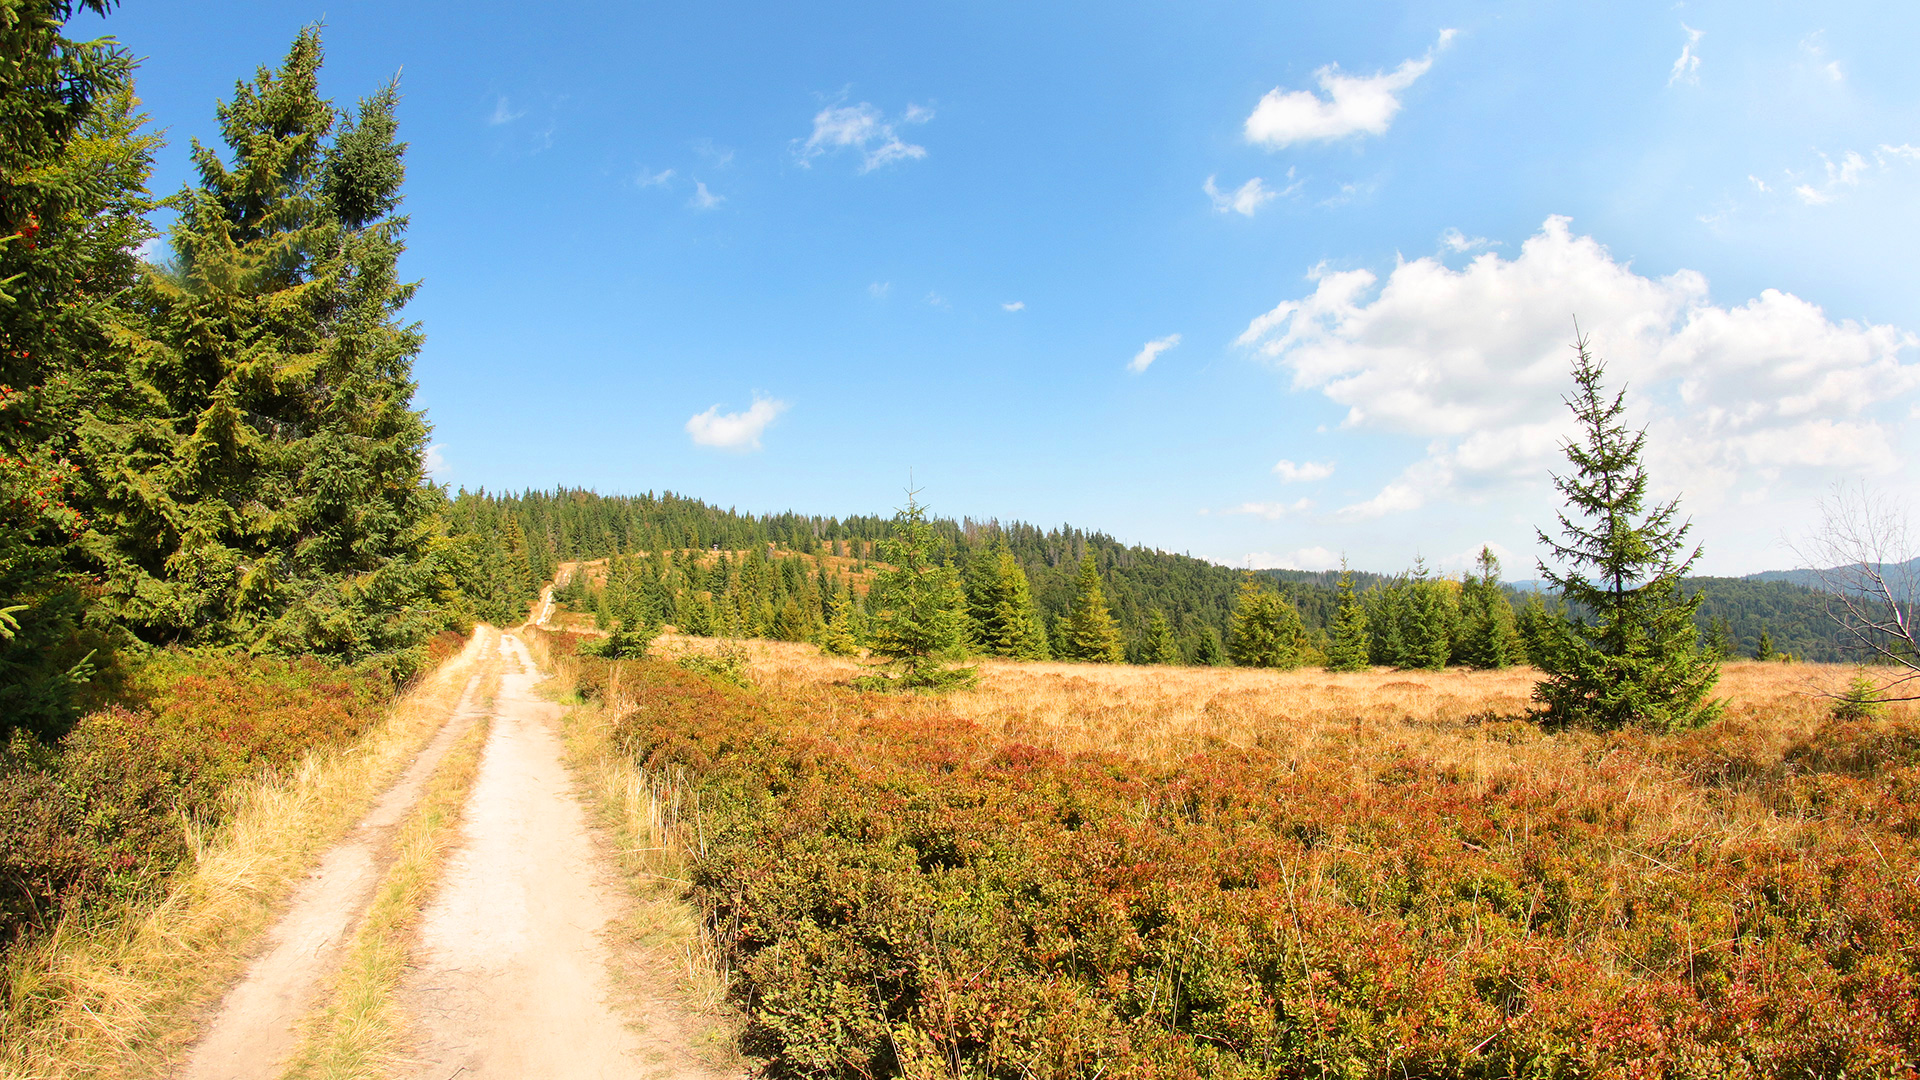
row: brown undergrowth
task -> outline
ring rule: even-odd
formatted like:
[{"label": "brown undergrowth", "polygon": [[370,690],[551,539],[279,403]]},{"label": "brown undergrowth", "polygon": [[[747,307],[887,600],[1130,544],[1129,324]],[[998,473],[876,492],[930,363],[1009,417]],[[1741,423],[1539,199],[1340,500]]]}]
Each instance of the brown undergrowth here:
[{"label": "brown undergrowth", "polygon": [[[684,778],[702,812],[676,825],[691,855],[685,879],[731,972],[729,992],[749,1013],[746,1041],[778,1074],[1044,1077],[1185,1076],[1911,1076],[1920,1043],[1920,718],[1907,706],[1874,720],[1833,722],[1818,691],[1844,685],[1849,669],[1754,663],[1727,667],[1725,720],[1678,736],[1543,731],[1522,719],[1533,673],[1269,672],[988,663],[980,691],[939,699],[861,694],[842,685],[858,666],[794,646],[752,642],[753,689],[718,684],[668,663],[581,664],[581,692],[613,706],[612,739],[642,770]],[[666,640],[663,653],[714,647],[703,640]]]}]

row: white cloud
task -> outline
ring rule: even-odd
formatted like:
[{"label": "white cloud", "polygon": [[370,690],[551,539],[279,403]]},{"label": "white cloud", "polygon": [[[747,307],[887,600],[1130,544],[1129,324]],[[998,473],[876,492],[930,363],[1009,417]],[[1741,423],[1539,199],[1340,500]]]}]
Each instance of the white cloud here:
[{"label": "white cloud", "polygon": [[867,290],[870,296],[875,299],[885,299],[890,295],[891,287],[891,282],[874,282],[869,285]]},{"label": "white cloud", "polygon": [[1290,553],[1277,554],[1266,552],[1248,553],[1244,559],[1244,564],[1251,569],[1274,569],[1316,571],[1336,569],[1341,565],[1341,556],[1325,547],[1317,546],[1299,549]]},{"label": "white cloud", "polygon": [[706,160],[716,169],[724,169],[730,166],[736,154],[732,149],[720,146],[709,138],[701,138],[692,143],[696,153]]},{"label": "white cloud", "polygon": [[1468,237],[1457,228],[1450,227],[1442,232],[1440,239],[1443,245],[1454,253],[1463,253],[1499,245],[1484,237]]},{"label": "white cloud", "polygon": [[1821,153],[1826,175],[1825,183],[1817,188],[1810,184],[1801,184],[1794,189],[1796,193],[1807,205],[1822,205],[1832,202],[1842,188],[1857,186],[1861,177],[1870,167],[1869,162],[1858,152],[1848,151],[1838,166],[1826,155]]},{"label": "white cloud", "polygon": [[1209,176],[1203,186],[1203,190],[1211,200],[1216,211],[1223,213],[1232,212],[1251,217],[1261,205],[1277,197],[1279,193],[1265,188],[1261,178],[1255,177],[1231,192],[1222,191],[1216,185],[1214,176]]},{"label": "white cloud", "polygon": [[437,483],[443,482],[443,478],[451,472],[447,462],[442,452],[442,447],[446,444],[433,444],[426,449],[423,460],[423,469],[429,479]]},{"label": "white cloud", "polygon": [[1182,337],[1178,332],[1162,338],[1147,342],[1126,366],[1130,372],[1139,373],[1144,372],[1157,358],[1162,353],[1179,345]]},{"label": "white cloud", "polygon": [[1571,429],[1564,404],[1575,313],[1608,367],[1610,388],[1629,386],[1637,423],[1649,425],[1657,458],[1656,479],[1708,506],[1784,485],[1806,491],[1842,476],[1899,470],[1898,427],[1885,410],[1920,385],[1920,366],[1904,359],[1920,339],[1893,327],[1832,320],[1814,304],[1771,288],[1741,306],[1712,304],[1704,276],[1683,269],[1660,279],[1638,275],[1591,237],[1572,234],[1568,219],[1554,216],[1509,261],[1489,251],[1456,272],[1433,257],[1400,262],[1383,283],[1369,270],[1312,269],[1313,292],[1256,317],[1238,340],[1292,372],[1295,390],[1315,390],[1348,409],[1343,427],[1424,439],[1427,451],[1369,499],[1342,508],[1337,516],[1357,521],[1410,510],[1436,500],[1486,498],[1539,485],[1550,469],[1564,466],[1558,447]]},{"label": "white cloud", "polygon": [[1024,301],[1011,301],[1000,304],[1003,310],[1009,312],[1016,312],[1023,311],[1026,306]]},{"label": "white cloud", "polygon": [[635,177],[635,183],[641,187],[665,186],[676,174],[674,169],[670,168],[653,173],[643,166]]},{"label": "white cloud", "polygon": [[489,126],[499,126],[508,124],[527,115],[527,111],[523,109],[515,111],[510,108],[509,99],[504,95],[499,95],[497,99],[495,109],[486,121]]},{"label": "white cloud", "polygon": [[1679,81],[1697,85],[1700,58],[1694,51],[1704,32],[1691,28],[1682,22],[1681,27],[1687,38],[1682,50],[1672,67],[1667,85],[1670,87]]},{"label": "white cloud", "polygon": [[760,436],[774,419],[789,408],[788,403],[756,395],[752,405],[743,412],[722,414],[718,404],[690,418],[684,426],[695,445],[745,451],[761,449]]},{"label": "white cloud", "polygon": [[1229,515],[1242,515],[1257,516],[1267,520],[1276,520],[1286,516],[1311,510],[1314,504],[1310,499],[1303,498],[1291,503],[1275,502],[1246,502],[1222,512]]},{"label": "white cloud", "polygon": [[[887,121],[881,111],[869,103],[863,102],[853,106],[828,106],[815,115],[812,133],[798,152],[799,164],[809,167],[813,158],[843,148],[854,148],[862,155],[861,172],[869,172],[900,161],[922,159],[928,154],[924,147],[906,142],[897,135],[894,124]],[[909,105],[901,123],[924,123],[932,119],[933,111],[917,105]]]},{"label": "white cloud", "polygon": [[1383,134],[1401,107],[1399,95],[1430,69],[1434,54],[1448,45],[1456,32],[1443,29],[1435,46],[1420,58],[1406,60],[1393,71],[1366,76],[1343,75],[1336,63],[1317,69],[1314,76],[1326,98],[1305,90],[1285,91],[1277,87],[1265,95],[1244,123],[1245,139],[1277,149],[1301,141],[1340,139],[1355,134]]},{"label": "white cloud", "polygon": [[951,304],[947,298],[935,291],[929,291],[924,298],[924,302],[932,307],[943,309],[951,309]]},{"label": "white cloud", "polygon": [[703,182],[696,180],[696,191],[687,204],[691,207],[702,210],[711,210],[725,201],[725,197],[711,192]]},{"label": "white cloud", "polygon": [[1773,189],[1763,180],[1749,173],[1748,179],[1760,193],[1768,193]]},{"label": "white cloud", "polygon": [[1332,475],[1335,469],[1331,462],[1322,463],[1306,462],[1298,464],[1284,458],[1273,466],[1272,472],[1284,482],[1288,483],[1301,482],[1312,482],[1324,479]]}]

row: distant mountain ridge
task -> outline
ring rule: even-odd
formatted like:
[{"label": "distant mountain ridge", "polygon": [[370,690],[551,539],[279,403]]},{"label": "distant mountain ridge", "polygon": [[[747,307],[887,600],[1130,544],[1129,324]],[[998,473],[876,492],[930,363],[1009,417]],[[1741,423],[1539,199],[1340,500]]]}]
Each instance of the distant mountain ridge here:
[{"label": "distant mountain ridge", "polygon": [[[1825,578],[1839,579],[1852,572],[1850,568],[1831,568],[1824,570],[1803,569],[1764,571],[1746,576],[1744,580],[1788,582],[1818,591],[1825,591]],[[1882,564],[1882,571],[1890,586],[1901,592],[1912,592],[1920,581],[1920,556],[1902,563]]]}]

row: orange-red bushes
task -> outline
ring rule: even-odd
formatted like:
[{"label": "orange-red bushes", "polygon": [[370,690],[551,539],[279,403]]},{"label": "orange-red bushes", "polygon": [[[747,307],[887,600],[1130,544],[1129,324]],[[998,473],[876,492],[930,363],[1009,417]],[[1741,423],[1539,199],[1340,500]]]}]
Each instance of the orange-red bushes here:
[{"label": "orange-red bushes", "polygon": [[83,717],[56,749],[17,744],[0,763],[0,943],[29,926],[47,924],[60,913],[108,896],[127,896],[152,887],[187,856],[185,821],[216,824],[226,808],[225,793],[234,782],[292,764],[312,749],[341,744],[358,737],[380,716],[393,686],[377,671],[331,667],[312,659],[288,660],[209,652],[183,652],[159,655],[139,673],[125,703]]},{"label": "orange-red bushes", "polygon": [[[749,1041],[780,1074],[853,1077],[904,1073],[1012,1077],[1911,1075],[1920,1037],[1920,875],[1920,768],[1901,766],[1905,735],[1892,726],[1815,733],[1823,763],[1872,757],[1874,766],[1813,769],[1810,749],[1770,747],[1735,725],[1677,739],[1571,736],[1559,767],[1531,773],[1505,765],[1482,777],[1393,746],[1354,744],[1306,761],[1223,745],[1166,766],[1003,742],[975,724],[887,698],[833,690],[739,691],[657,664],[621,664],[621,740],[640,761],[692,774],[706,814],[693,828],[693,888],[737,974],[734,986],[751,1019]],[[1766,797],[1736,829],[1715,815],[1744,783]]]}]

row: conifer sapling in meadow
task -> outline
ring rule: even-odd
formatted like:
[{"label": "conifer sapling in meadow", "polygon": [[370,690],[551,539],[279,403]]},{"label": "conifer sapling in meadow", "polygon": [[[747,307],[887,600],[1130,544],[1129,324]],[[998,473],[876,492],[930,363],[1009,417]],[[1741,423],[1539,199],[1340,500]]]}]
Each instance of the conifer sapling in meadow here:
[{"label": "conifer sapling in meadow", "polygon": [[1545,657],[1535,660],[1548,675],[1533,692],[1546,722],[1608,730],[1632,725],[1663,731],[1697,726],[1716,716],[1720,704],[1707,698],[1719,675],[1718,660],[1701,649],[1694,616],[1701,599],[1685,595],[1680,583],[1701,553],[1687,548],[1688,523],[1679,519],[1678,499],[1647,507],[1649,476],[1642,462],[1646,433],[1626,427],[1624,390],[1608,398],[1603,387],[1604,365],[1591,354],[1587,337],[1576,338],[1575,393],[1565,401],[1578,421],[1581,435],[1563,447],[1574,470],[1553,480],[1568,508],[1559,514],[1560,539],[1537,534],[1565,569],[1540,564],[1540,571],[1575,612]]},{"label": "conifer sapling in meadow", "polygon": [[1456,652],[1460,661],[1470,667],[1485,669],[1502,669],[1514,662],[1517,633],[1514,613],[1500,585],[1500,563],[1490,547],[1483,546],[1477,561],[1477,573],[1469,574],[1461,583],[1459,640]]},{"label": "conifer sapling in meadow", "polygon": [[1231,619],[1227,651],[1232,663],[1239,666],[1289,669],[1299,667],[1305,660],[1306,632],[1297,610],[1289,600],[1262,584],[1251,573],[1244,575]]},{"label": "conifer sapling in meadow", "polygon": [[891,673],[865,676],[855,682],[861,689],[903,689],[934,692],[966,688],[977,682],[977,668],[945,666],[963,656],[968,642],[965,598],[957,571],[948,563],[936,560],[936,538],[915,492],[909,491],[906,507],[896,512],[890,537],[880,543],[880,558],[890,566],[875,578],[869,597],[871,605],[869,644],[873,655],[886,661]]},{"label": "conifer sapling in meadow", "polygon": [[1155,607],[1151,612],[1141,651],[1143,664],[1180,666],[1184,661],[1171,625],[1163,611]]},{"label": "conifer sapling in meadow", "polygon": [[1370,668],[1371,639],[1366,609],[1355,592],[1352,575],[1343,562],[1342,573],[1337,586],[1337,611],[1328,647],[1327,670],[1339,672],[1361,671]]},{"label": "conifer sapling in meadow", "polygon": [[1095,556],[1090,550],[1083,559],[1077,576],[1074,603],[1064,626],[1064,637],[1059,650],[1062,658],[1086,662],[1107,663],[1124,663],[1125,655],[1120,629],[1107,607]]}]

